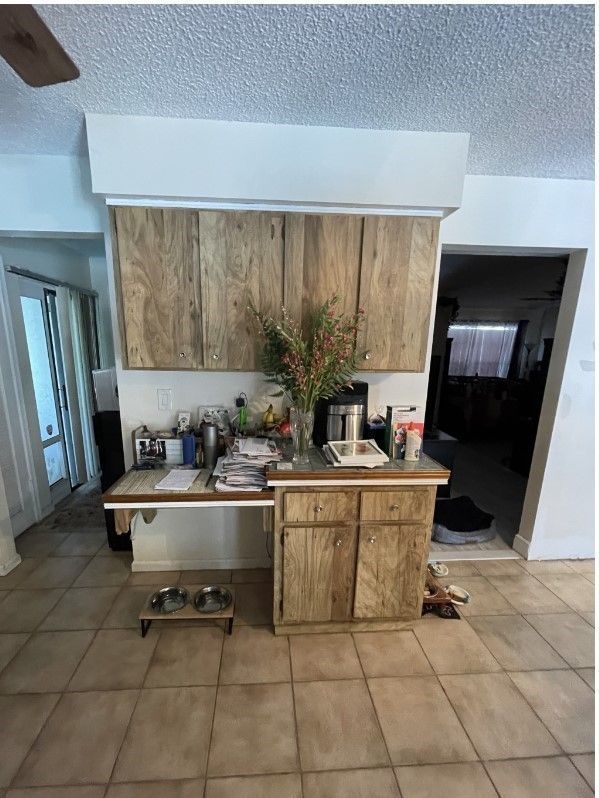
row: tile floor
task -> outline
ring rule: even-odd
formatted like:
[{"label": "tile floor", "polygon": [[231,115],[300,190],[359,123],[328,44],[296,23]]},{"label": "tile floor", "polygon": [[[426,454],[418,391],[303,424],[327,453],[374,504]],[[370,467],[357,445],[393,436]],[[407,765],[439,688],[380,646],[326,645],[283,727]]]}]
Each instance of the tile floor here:
[{"label": "tile floor", "polygon": [[219,581],[233,581],[237,585],[238,617],[230,638],[216,624],[155,623],[143,640],[135,627],[140,603],[154,585],[175,581],[191,585],[216,578],[214,572],[130,574],[130,555],[111,553],[98,531],[100,518],[91,507],[65,511],[17,539],[24,562],[0,583],[0,798],[427,798],[440,793],[446,798],[573,798],[593,795],[594,614],[593,563],[449,563],[451,577],[472,591],[473,601],[460,621],[423,618],[412,631],[277,637],[269,629],[271,574],[264,570],[218,572]]}]

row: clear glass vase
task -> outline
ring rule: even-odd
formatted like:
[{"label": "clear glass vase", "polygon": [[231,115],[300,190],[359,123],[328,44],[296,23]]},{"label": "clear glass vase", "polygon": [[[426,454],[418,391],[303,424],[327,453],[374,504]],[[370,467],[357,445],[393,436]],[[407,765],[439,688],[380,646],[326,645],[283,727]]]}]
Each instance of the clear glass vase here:
[{"label": "clear glass vase", "polygon": [[303,411],[297,408],[290,408],[290,422],[293,445],[293,463],[297,465],[309,465],[309,449],[312,436],[314,420],[314,413],[311,411]]}]

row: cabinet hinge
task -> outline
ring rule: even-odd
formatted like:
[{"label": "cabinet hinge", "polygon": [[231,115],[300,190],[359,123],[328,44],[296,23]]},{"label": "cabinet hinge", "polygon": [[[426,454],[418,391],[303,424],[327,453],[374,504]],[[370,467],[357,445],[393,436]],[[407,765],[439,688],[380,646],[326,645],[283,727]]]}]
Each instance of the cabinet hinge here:
[{"label": "cabinet hinge", "polygon": [[280,541],[282,546],[283,545],[284,545],[285,532],[281,532]]}]

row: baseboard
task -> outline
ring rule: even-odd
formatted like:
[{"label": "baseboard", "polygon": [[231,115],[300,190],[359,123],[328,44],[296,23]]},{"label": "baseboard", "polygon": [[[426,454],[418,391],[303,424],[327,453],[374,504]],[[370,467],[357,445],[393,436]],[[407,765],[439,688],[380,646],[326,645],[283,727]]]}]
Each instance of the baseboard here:
[{"label": "baseboard", "polygon": [[272,564],[271,560],[265,556],[261,558],[239,558],[207,560],[208,559],[196,560],[192,559],[180,560],[146,561],[134,559],[131,566],[133,572],[169,571],[190,570],[220,570],[266,568],[270,568]]},{"label": "baseboard", "polygon": [[524,559],[528,559],[528,554],[530,546],[530,542],[524,538],[518,533],[515,537],[513,543],[513,547],[516,552],[521,555]]},{"label": "baseboard", "polygon": [[9,573],[20,564],[22,560],[21,556],[16,552],[15,555],[7,562],[0,565],[0,577],[6,576]]}]

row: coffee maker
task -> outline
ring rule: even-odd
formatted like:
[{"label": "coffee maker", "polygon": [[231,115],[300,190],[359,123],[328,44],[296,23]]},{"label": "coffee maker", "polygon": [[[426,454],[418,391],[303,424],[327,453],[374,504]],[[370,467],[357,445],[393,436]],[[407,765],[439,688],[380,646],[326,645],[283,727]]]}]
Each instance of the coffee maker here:
[{"label": "coffee maker", "polygon": [[329,441],[348,440],[359,440],[363,438],[368,406],[368,383],[361,381],[353,381],[350,385],[331,398],[318,400],[315,407],[313,435],[313,441],[315,445],[322,446]]}]

